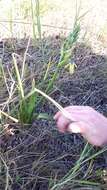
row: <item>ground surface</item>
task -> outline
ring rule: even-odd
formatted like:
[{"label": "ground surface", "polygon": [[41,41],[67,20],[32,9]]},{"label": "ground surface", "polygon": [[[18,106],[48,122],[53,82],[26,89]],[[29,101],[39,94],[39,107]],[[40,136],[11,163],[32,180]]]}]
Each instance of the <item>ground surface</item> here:
[{"label": "ground surface", "polygon": [[[10,184],[10,190],[25,190],[29,189],[36,190],[48,190],[50,178],[56,179],[55,178],[59,179],[63,176],[74,166],[76,161],[79,157],[80,153],[84,146],[84,141],[81,136],[69,134],[62,134],[58,132],[56,126],[55,122],[51,119],[50,121],[42,120],[34,121],[31,127],[22,129],[20,126],[9,125],[14,128],[16,131],[14,136],[3,136],[1,140],[1,151],[6,162],[9,168],[9,172],[12,180]],[[60,77],[54,86],[54,90],[51,96],[56,100],[63,106],[72,105],[89,105],[91,106],[105,115],[107,115],[107,62],[106,57],[93,53],[90,47],[87,47],[83,44],[78,44],[74,51],[73,58],[76,64],[77,64],[77,68],[74,74],[70,75],[68,71],[64,70],[60,73]],[[3,48],[2,43],[0,53],[2,58],[3,54],[3,65],[10,65],[12,60],[11,55],[13,51],[22,56],[22,51],[25,51],[27,41],[21,41],[15,41],[15,46],[14,50],[12,49],[10,41],[5,41],[4,48],[4,56],[3,53]],[[48,38],[43,40],[46,46],[45,58],[47,62],[53,51],[53,58],[54,62],[58,60],[59,54],[59,49],[61,41],[60,36],[55,38]],[[26,62],[31,67],[35,62],[36,77],[39,78],[38,74],[41,69],[42,59],[40,48],[39,49],[40,45],[36,46],[32,45],[29,48],[29,55]],[[98,157],[93,164],[93,168],[92,172],[88,177],[88,179],[98,181],[98,171],[102,171],[107,166],[106,160],[104,154],[103,156]],[[55,112],[56,112],[56,108],[50,103],[46,103],[35,110],[39,113],[44,112],[49,114],[52,118]],[[79,175],[83,176],[86,171],[88,166],[86,164]],[[0,183],[0,189],[4,189],[3,183],[5,178],[2,172],[2,180]],[[1,91],[0,102],[1,102],[6,98],[7,94],[3,94]],[[100,181],[104,182],[100,175]],[[69,186],[64,189],[68,190]],[[19,67],[21,63],[19,59]],[[89,187],[94,190],[94,187]]]}]

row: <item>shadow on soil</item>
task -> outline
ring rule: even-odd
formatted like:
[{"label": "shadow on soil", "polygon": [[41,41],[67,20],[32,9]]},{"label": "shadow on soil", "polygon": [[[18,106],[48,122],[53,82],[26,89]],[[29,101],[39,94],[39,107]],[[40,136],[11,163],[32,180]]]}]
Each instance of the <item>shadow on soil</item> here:
[{"label": "shadow on soil", "polygon": [[[4,158],[9,169],[9,173],[11,178],[10,183],[10,190],[25,190],[29,189],[36,190],[48,190],[50,180],[55,178],[59,179],[65,175],[75,164],[76,161],[79,157],[80,153],[83,149],[85,143],[83,139],[80,135],[66,134],[62,134],[57,131],[56,125],[53,120],[47,121],[42,119],[33,122],[31,127],[22,129],[17,126],[11,125],[16,131],[14,136],[8,136],[4,135],[1,139],[1,152]],[[87,105],[91,106],[100,112],[107,116],[107,61],[106,57],[99,55],[94,54],[91,49],[83,44],[77,44],[73,54],[73,59],[76,63],[77,67],[74,74],[70,75],[65,69],[61,71],[60,75],[59,80],[55,83],[53,92],[51,94],[52,97],[59,102],[62,106],[75,105]],[[10,39],[1,42],[0,47],[0,54],[4,67],[11,67],[12,58],[11,56],[12,52],[18,53],[22,58],[27,44],[27,39],[19,40],[13,39],[13,41]],[[35,46],[32,42],[29,48],[26,63],[30,68],[35,75],[35,80],[41,80],[39,75],[42,71],[43,61],[41,49],[38,41]],[[59,57],[60,47],[62,40],[59,35],[54,38],[43,39],[45,64],[47,64],[51,56],[52,63],[57,64]],[[93,170],[88,179],[97,179],[94,181],[98,181],[97,171],[102,171],[106,166],[106,160],[104,155],[97,157],[93,164]],[[41,113],[47,112],[52,117],[57,110],[51,103],[46,102],[44,105],[40,106],[36,110]],[[0,178],[0,189],[4,189],[5,179],[4,174],[4,168],[2,174]],[[84,176],[84,174],[89,166],[90,165],[85,165],[82,170],[80,176]],[[0,102],[2,102],[3,97],[7,97],[1,93],[0,98]],[[20,58],[19,61],[19,68],[22,63]],[[55,66],[51,67],[54,69]]]}]

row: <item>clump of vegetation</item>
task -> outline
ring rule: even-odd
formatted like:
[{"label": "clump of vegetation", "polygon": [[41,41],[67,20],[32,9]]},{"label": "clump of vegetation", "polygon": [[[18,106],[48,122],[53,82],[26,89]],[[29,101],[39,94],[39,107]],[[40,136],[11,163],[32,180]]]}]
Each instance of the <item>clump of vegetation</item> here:
[{"label": "clump of vegetation", "polygon": [[[36,103],[36,101],[38,106],[38,101],[40,105],[41,104],[43,99],[38,99],[38,95],[32,93],[33,90],[34,92],[35,86],[35,82],[33,78],[32,82],[31,94],[32,94],[29,98],[25,99],[25,93],[23,81],[25,65],[26,58],[27,52],[29,46],[30,40],[28,41],[28,45],[25,52],[24,59],[22,65],[22,70],[21,75],[17,64],[17,60],[16,57],[18,56],[13,53],[12,58],[13,56],[13,63],[15,70],[14,70],[16,74],[16,81],[14,81],[17,85],[19,101],[19,106],[17,106],[17,110],[13,110],[16,112],[14,113],[18,113],[18,121],[22,123],[23,124],[28,124],[32,122],[34,111],[35,111]],[[49,81],[48,80],[49,69],[51,66],[50,61],[49,63],[46,70],[45,74],[42,79],[43,81],[43,83],[45,90],[46,88],[45,93],[49,93],[52,92],[54,83],[58,78],[60,72],[66,65],[70,64],[70,69],[72,69],[71,65],[75,64],[73,63],[71,63],[71,59],[73,50],[77,41],[79,37],[80,29],[80,22],[79,24],[77,17],[76,19],[73,30],[72,31],[64,41],[62,45],[60,53],[60,57],[58,63],[56,64],[54,72],[51,75],[51,77]],[[37,14],[38,26],[38,32],[41,40],[41,27],[40,22],[39,13]],[[37,1],[37,10],[39,7],[39,1]],[[17,115],[13,115],[13,117],[17,117]],[[74,69],[73,70],[74,72]],[[38,89],[38,86],[37,87]]]}]

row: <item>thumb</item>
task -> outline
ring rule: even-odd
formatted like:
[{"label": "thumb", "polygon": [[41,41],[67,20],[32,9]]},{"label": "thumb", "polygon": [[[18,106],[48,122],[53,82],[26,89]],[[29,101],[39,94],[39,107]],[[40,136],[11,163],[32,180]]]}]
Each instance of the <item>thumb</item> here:
[{"label": "thumb", "polygon": [[80,121],[78,122],[73,122],[68,125],[68,129],[66,129],[70,132],[75,133],[84,133],[86,124],[84,123],[86,122]]}]

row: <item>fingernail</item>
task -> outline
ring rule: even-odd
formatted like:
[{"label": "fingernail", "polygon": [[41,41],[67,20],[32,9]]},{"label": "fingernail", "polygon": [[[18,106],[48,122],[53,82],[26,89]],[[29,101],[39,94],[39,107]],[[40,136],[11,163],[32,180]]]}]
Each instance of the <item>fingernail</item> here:
[{"label": "fingernail", "polygon": [[55,120],[56,120],[56,115],[52,118]]},{"label": "fingernail", "polygon": [[68,131],[74,133],[81,133],[81,129],[80,128],[76,123],[73,123],[68,126]]}]

